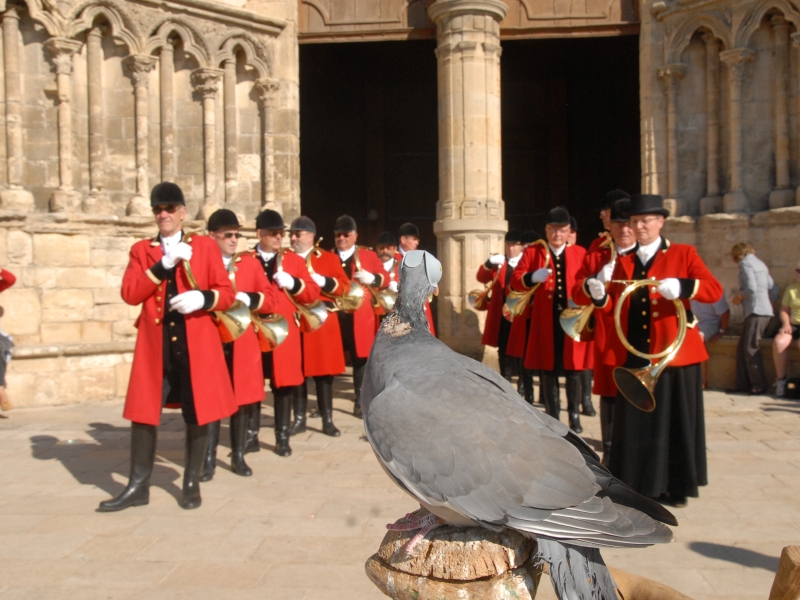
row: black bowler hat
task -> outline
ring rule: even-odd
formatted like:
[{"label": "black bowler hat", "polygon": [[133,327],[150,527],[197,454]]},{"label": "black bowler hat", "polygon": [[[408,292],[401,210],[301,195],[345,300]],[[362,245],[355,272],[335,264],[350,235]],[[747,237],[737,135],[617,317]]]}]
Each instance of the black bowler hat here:
[{"label": "black bowler hat", "polygon": [[521,237],[521,241],[523,245],[526,245],[542,239],[541,234],[534,230],[528,230],[523,233]]},{"label": "black bowler hat", "polygon": [[616,201],[622,199],[630,199],[630,195],[626,192],[620,189],[616,189],[611,191],[610,191],[605,194],[601,210],[611,209]]},{"label": "black bowler hat", "polygon": [[280,214],[273,210],[267,209],[258,214],[256,221],[256,229],[273,230],[280,230],[285,229],[285,225]]},{"label": "black bowler hat", "polygon": [[623,198],[614,202],[613,206],[611,208],[611,213],[610,218],[611,222],[626,222],[630,220],[631,208],[631,200],[627,198]]},{"label": "black bowler hat", "polygon": [[578,226],[577,221],[574,216],[570,216],[570,226],[572,231],[577,232],[578,232]]},{"label": "black bowler hat", "polygon": [[653,214],[660,215],[665,217],[669,217],[669,211],[663,207],[663,200],[662,196],[654,194],[639,194],[631,196],[631,216],[647,214]]},{"label": "black bowler hat", "polygon": [[397,247],[398,243],[394,235],[390,232],[386,231],[379,235],[377,241],[376,246],[392,246]]},{"label": "black bowler hat", "polygon": [[549,211],[546,224],[550,225],[567,226],[571,224],[570,220],[570,216],[566,208],[560,207],[556,207]]},{"label": "black bowler hat", "polygon": [[209,232],[213,232],[225,227],[240,227],[237,216],[231,210],[222,208],[214,212],[209,218],[207,228]]},{"label": "black bowler hat", "polygon": [[505,235],[504,239],[505,243],[522,243],[523,236],[521,231],[516,229],[510,229]]},{"label": "black bowler hat", "polygon": [[408,236],[420,238],[420,233],[418,227],[412,223],[408,222],[400,226],[398,233],[398,237]]},{"label": "black bowler hat", "polygon": [[357,228],[356,221],[350,216],[345,214],[339,217],[336,221],[334,227],[334,232],[338,233],[342,233],[357,232]]},{"label": "black bowler hat", "polygon": [[288,229],[290,231],[302,231],[309,232],[316,235],[316,230],[315,223],[309,218],[305,216],[301,216],[294,219]]},{"label": "black bowler hat", "polygon": [[180,205],[185,206],[185,201],[183,193],[179,186],[170,182],[161,182],[153,187],[151,193],[150,202],[152,207],[164,205]]}]

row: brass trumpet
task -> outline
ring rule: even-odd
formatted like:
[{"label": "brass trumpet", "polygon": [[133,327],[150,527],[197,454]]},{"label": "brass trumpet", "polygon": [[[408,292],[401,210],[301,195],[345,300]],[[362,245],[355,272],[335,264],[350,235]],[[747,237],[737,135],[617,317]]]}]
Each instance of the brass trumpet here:
[{"label": "brass trumpet", "polygon": [[[297,302],[288,290],[284,289],[284,293],[296,309],[295,318],[296,323],[302,332],[307,333],[315,331],[321,327],[327,318],[327,309],[323,303],[317,300],[307,305]],[[278,254],[276,260],[276,272],[283,270],[282,265],[282,256],[286,249],[281,249]]]},{"label": "brass trumpet", "polygon": [[[624,347],[632,354],[641,358],[647,359],[649,363],[646,367],[635,369],[616,367],[613,373],[615,382],[619,390],[627,400],[637,408],[645,412],[652,412],[657,405],[653,393],[659,377],[677,354],[685,339],[687,328],[687,316],[683,302],[679,299],[674,299],[679,326],[679,331],[674,341],[666,348],[660,352],[651,354],[642,352],[633,347],[625,336],[621,324],[621,309],[624,302],[631,293],[639,288],[659,284],[651,280],[621,280],[612,283],[622,283],[627,285],[618,299],[614,314],[616,331]],[[661,359],[654,364],[652,360]]]},{"label": "brass trumpet", "polygon": [[[527,306],[541,283],[537,283],[526,291],[520,291],[512,290],[507,293],[505,302],[502,309],[503,317],[512,322],[514,318],[523,314]],[[529,244],[529,248],[535,245],[542,245],[545,250],[545,257],[544,266],[549,265],[551,257],[549,247],[546,240],[538,240]]]},{"label": "brass trumpet", "polygon": [[[249,308],[240,301],[236,299],[232,306],[227,311],[213,311],[215,318],[223,325],[219,329],[222,342],[226,343],[234,341],[244,334],[251,322]],[[189,261],[183,260],[182,264],[190,285],[195,290],[199,289]],[[234,291],[236,291],[235,284],[233,280],[234,276],[231,270],[234,260],[230,261],[228,269],[229,277],[233,283]]]}]

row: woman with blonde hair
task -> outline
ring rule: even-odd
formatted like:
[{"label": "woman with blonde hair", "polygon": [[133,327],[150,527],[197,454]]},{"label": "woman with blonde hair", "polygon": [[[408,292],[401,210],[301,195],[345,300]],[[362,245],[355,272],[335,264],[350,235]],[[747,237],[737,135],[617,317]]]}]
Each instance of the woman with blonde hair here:
[{"label": "woman with blonde hair", "polygon": [[[781,328],[773,341],[773,357],[777,378],[774,384],[776,397],[781,397],[785,396],[786,380],[786,369],[787,351],[793,340],[800,340],[800,266],[799,261],[795,269],[795,282],[786,289],[783,295],[779,315],[781,322]],[[800,349],[800,341],[798,341],[798,346]]]}]

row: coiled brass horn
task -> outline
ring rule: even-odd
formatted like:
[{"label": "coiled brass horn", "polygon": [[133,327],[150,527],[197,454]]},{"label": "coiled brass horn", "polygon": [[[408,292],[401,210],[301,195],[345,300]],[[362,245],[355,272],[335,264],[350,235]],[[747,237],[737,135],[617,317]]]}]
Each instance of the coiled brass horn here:
[{"label": "coiled brass horn", "polygon": [[[321,327],[327,318],[327,309],[323,303],[316,299],[312,303],[307,305],[297,302],[288,289],[283,289],[284,293],[296,309],[295,316],[295,320],[297,325],[302,332],[307,333],[315,331]],[[282,257],[286,249],[281,249],[278,254],[276,261],[276,272],[283,271],[282,264]]]},{"label": "coiled brass horn", "polygon": [[[218,322],[222,325],[219,329],[222,342],[226,343],[234,341],[243,335],[247,328],[251,323],[250,312],[248,307],[240,301],[236,299],[232,306],[225,311],[212,311]],[[189,261],[183,260],[182,264],[191,287],[195,290],[199,289]],[[234,292],[236,291],[233,272],[230,270],[235,260],[231,260],[229,264],[228,272],[234,288]]]},{"label": "coiled brass horn", "polygon": [[[627,281],[613,281],[613,283],[628,284],[617,300],[614,316],[616,331],[624,347],[632,354],[650,362],[646,367],[635,369],[616,367],[613,373],[615,382],[619,390],[627,400],[637,408],[645,412],[652,412],[656,406],[656,401],[653,395],[658,379],[665,369],[677,354],[685,339],[687,328],[687,316],[683,302],[679,299],[674,299],[678,321],[679,328],[677,336],[669,346],[660,352],[652,354],[641,352],[632,346],[624,334],[621,324],[621,309],[625,300],[635,290],[642,287],[658,285],[659,281],[643,280]],[[654,364],[652,360],[661,359]]]},{"label": "coiled brass horn", "polygon": [[284,316],[278,313],[262,316],[252,311],[251,318],[254,325],[260,348],[262,352],[270,352],[279,346],[288,336],[288,324]]},{"label": "coiled brass horn", "polygon": [[[357,281],[351,281],[348,293],[340,297],[332,298],[334,304],[338,310],[348,313],[355,313],[361,306],[365,296],[363,286]],[[356,246],[353,257],[357,270],[361,270],[361,266],[358,257],[358,247]]]},{"label": "coiled brass horn", "polygon": [[[528,291],[520,291],[512,290],[507,293],[505,302],[502,309],[503,317],[512,322],[514,318],[523,314],[529,302],[540,285],[540,283],[536,283]],[[544,262],[545,268],[549,265],[551,256],[547,241],[542,239],[531,243],[527,246],[542,245],[545,250],[545,260]]]},{"label": "coiled brass horn", "polygon": [[498,279],[500,269],[497,269],[497,272],[491,282],[483,289],[478,289],[470,291],[468,295],[468,301],[472,309],[479,311],[484,311],[488,310],[489,305],[492,295],[492,289]]}]

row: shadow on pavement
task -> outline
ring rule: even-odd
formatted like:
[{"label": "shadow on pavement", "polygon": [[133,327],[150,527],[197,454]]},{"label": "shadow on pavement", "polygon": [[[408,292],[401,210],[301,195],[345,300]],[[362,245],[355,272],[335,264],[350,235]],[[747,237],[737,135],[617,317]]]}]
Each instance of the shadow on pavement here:
[{"label": "shadow on pavement", "polygon": [[713,543],[703,542],[693,542],[689,544],[690,549],[704,556],[737,564],[748,567],[752,567],[764,569],[773,573],[777,571],[780,559],[776,556],[770,556],[757,552],[743,548]]}]

